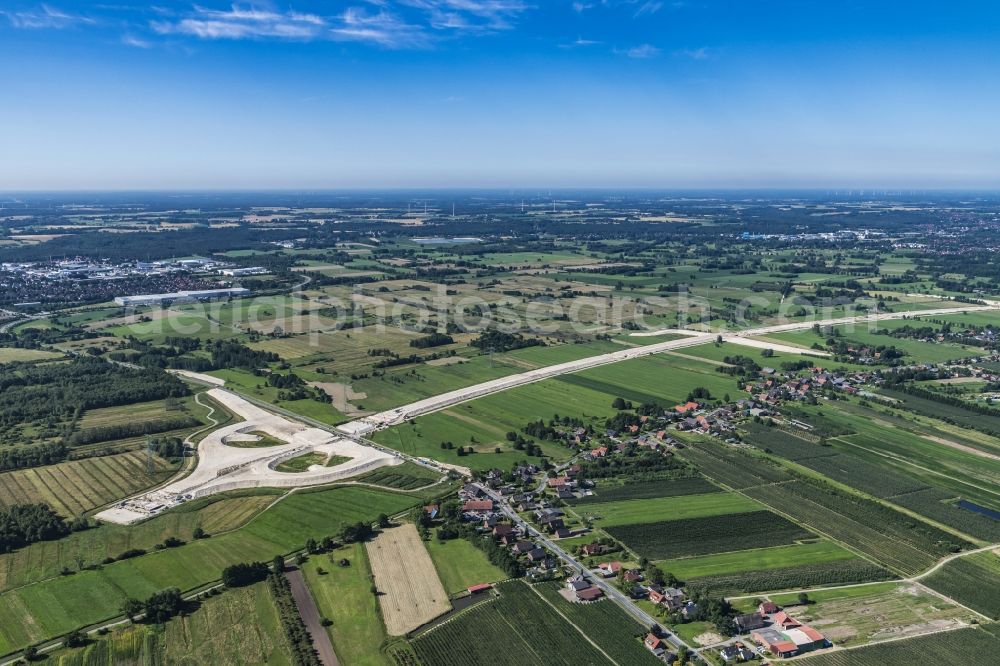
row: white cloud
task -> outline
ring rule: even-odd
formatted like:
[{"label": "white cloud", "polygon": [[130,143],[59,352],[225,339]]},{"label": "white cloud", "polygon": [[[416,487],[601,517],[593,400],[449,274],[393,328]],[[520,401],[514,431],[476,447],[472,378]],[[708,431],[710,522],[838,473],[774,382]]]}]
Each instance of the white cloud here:
[{"label": "white cloud", "polygon": [[[431,27],[440,30],[469,31],[486,31],[511,29],[516,18],[529,7],[520,0],[398,0],[398,4],[421,11],[425,14]],[[377,4],[383,4],[385,0],[377,0]]]},{"label": "white cloud", "polygon": [[652,0],[650,0],[643,3],[635,12],[633,16],[635,19],[645,15],[651,15],[657,13],[662,7],[664,3]]},{"label": "white cloud", "polygon": [[154,45],[149,41],[127,34],[122,36],[121,40],[124,45],[146,49],[150,48]]},{"label": "white cloud", "polygon": [[339,24],[329,29],[329,34],[332,39],[343,41],[354,41],[374,43],[389,48],[420,47],[428,44],[428,37],[420,26],[410,24],[384,9],[376,13],[370,13],[358,8],[348,8],[339,19]]},{"label": "white cloud", "polygon": [[246,8],[234,3],[228,11],[216,10],[195,6],[193,12],[176,20],[152,21],[152,29],[161,34],[184,34],[206,39],[231,39],[276,38],[305,40],[318,38],[326,25],[326,20],[319,16],[291,11],[283,13]]},{"label": "white cloud", "polygon": [[615,53],[632,58],[641,59],[645,59],[652,58],[660,54],[660,49],[650,44],[644,44],[626,49],[616,49]]},{"label": "white cloud", "polygon": [[713,54],[712,50],[707,47],[700,47],[693,49],[684,49],[676,52],[675,54],[681,56],[696,60],[705,60],[711,58]]},{"label": "white cloud", "polygon": [[92,25],[96,23],[95,19],[82,15],[72,14],[43,3],[38,9],[25,11],[14,12],[0,10],[0,14],[5,15],[14,27],[24,29],[60,29],[72,27],[78,25]]}]

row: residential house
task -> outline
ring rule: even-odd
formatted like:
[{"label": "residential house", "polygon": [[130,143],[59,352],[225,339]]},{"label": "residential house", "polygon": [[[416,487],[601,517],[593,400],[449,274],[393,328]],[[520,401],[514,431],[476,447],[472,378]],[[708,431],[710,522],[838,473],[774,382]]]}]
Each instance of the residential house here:
[{"label": "residential house", "polygon": [[740,633],[747,633],[760,628],[764,627],[766,623],[763,617],[760,613],[754,613],[738,615],[733,620],[735,626]]},{"label": "residential house", "polygon": [[646,636],[644,640],[645,647],[652,652],[655,657],[662,657],[666,652],[666,645],[663,640],[651,633]]}]

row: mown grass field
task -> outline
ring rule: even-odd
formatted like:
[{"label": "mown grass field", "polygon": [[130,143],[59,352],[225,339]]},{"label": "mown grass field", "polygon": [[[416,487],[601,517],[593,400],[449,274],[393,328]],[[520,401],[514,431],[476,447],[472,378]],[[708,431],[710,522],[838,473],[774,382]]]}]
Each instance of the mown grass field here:
[{"label": "mown grass field", "polygon": [[483,552],[463,538],[457,538],[442,542],[436,539],[432,539],[426,542],[426,546],[442,583],[448,594],[453,595],[464,591],[469,587],[477,584],[494,582],[506,579],[507,575],[488,560]]},{"label": "mown grass field", "polygon": [[709,494],[629,500],[601,503],[588,503],[579,509],[580,514],[592,520],[598,526],[603,528],[641,523],[686,519],[759,511],[763,507],[758,503],[736,493],[707,493]]},{"label": "mown grass field", "polygon": [[8,347],[0,347],[0,363],[23,362],[60,358],[60,354],[53,352],[43,350]]},{"label": "mown grass field", "polygon": [[569,501],[571,505],[583,508],[590,505],[614,501],[703,494],[723,492],[701,476],[668,478],[649,481],[630,482],[613,479],[598,481],[594,494]]},{"label": "mown grass field", "polygon": [[26,503],[45,502],[64,517],[73,517],[163,482],[178,470],[178,466],[158,456],[152,456],[153,474],[147,474],[147,455],[140,451],[131,451],[124,453],[88,458],[39,467],[0,473],[0,506]]},{"label": "mown grass field", "polygon": [[658,565],[665,571],[669,571],[682,580],[740,572],[766,570],[821,563],[833,563],[854,558],[854,554],[828,541],[822,540],[816,542],[732,552],[678,559],[659,561]]},{"label": "mown grass field", "polygon": [[[352,544],[326,554],[312,556],[301,568],[319,612],[333,623],[327,629],[338,657],[344,666],[389,666],[390,663],[380,649],[387,638],[380,615],[377,598],[370,592],[371,576],[366,550],[364,544]],[[348,566],[341,566],[340,560],[348,560]]]},{"label": "mown grass field", "polygon": [[218,578],[223,568],[231,563],[256,560],[268,561],[274,556],[301,547],[307,539],[338,534],[344,525],[361,520],[374,520],[380,513],[393,514],[414,505],[419,498],[358,487],[347,487],[296,493],[261,514],[242,528],[226,534],[105,566],[99,569],[47,580],[0,595],[0,654],[47,636],[58,635],[79,626],[115,616],[123,596],[145,598],[154,592],[169,587],[192,589]]},{"label": "mown grass field", "polygon": [[182,664],[190,666],[290,666],[293,662],[275,605],[265,585],[258,584],[250,587],[227,590],[222,594],[200,602],[192,613],[172,619],[160,629],[143,625],[125,626],[81,649],[61,651],[50,659],[59,666],[105,666],[109,664],[147,664],[151,666]]}]

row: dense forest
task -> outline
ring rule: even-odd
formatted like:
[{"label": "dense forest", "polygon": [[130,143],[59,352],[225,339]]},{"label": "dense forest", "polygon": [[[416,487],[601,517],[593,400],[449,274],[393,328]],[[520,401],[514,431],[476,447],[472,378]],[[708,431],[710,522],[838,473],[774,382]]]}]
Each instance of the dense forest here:
[{"label": "dense forest", "polygon": [[12,364],[0,365],[0,443],[17,443],[22,440],[18,428],[30,424],[55,426],[66,424],[66,435],[70,432],[75,421],[88,409],[125,405],[188,395],[189,391],[185,384],[175,377],[158,370],[126,367],[92,357],[79,357],[63,363],[37,364]]}]

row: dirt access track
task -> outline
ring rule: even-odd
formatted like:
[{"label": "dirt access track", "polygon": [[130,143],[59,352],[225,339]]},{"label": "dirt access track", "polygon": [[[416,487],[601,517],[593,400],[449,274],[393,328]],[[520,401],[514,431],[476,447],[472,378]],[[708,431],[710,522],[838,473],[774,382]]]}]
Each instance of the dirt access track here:
[{"label": "dirt access track", "polygon": [[392,636],[402,636],[452,609],[451,604],[431,559],[415,527],[411,523],[385,530],[366,545],[381,610],[388,634]]},{"label": "dirt access track", "polygon": [[[197,466],[191,474],[159,489],[123,501],[95,515],[97,519],[120,524],[134,523],[189,500],[239,488],[260,488],[269,487],[290,488],[324,484],[346,479],[383,466],[401,464],[402,458],[281,416],[253,404],[233,392],[220,388],[212,388],[207,395],[244,420],[212,431],[199,442]],[[310,453],[350,458],[346,462],[330,467],[315,464],[302,473],[279,472],[275,469],[281,462]],[[250,432],[262,432],[285,444],[261,448],[234,446],[228,442],[245,442]]]}]

